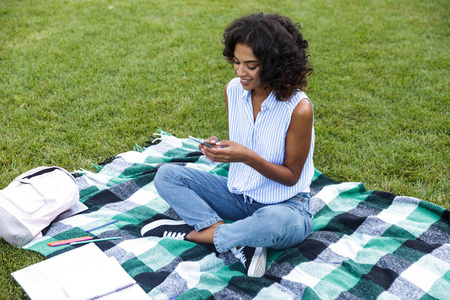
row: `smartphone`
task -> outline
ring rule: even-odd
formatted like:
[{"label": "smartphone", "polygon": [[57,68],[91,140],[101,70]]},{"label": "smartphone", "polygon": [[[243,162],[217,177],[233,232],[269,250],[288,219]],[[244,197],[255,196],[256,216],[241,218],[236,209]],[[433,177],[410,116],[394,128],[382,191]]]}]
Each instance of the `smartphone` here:
[{"label": "smartphone", "polygon": [[208,143],[194,137],[190,136],[189,137],[189,138],[199,143],[208,147],[214,148],[214,146]]}]

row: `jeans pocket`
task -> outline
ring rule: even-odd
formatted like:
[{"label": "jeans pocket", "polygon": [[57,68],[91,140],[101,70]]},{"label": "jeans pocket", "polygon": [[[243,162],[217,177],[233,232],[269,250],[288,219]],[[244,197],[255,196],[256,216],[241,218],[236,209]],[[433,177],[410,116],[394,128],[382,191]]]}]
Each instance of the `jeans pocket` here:
[{"label": "jeans pocket", "polygon": [[310,195],[311,194],[302,192],[292,197],[298,200],[301,204],[300,206],[303,212],[307,213],[310,217],[312,216],[310,212]]}]

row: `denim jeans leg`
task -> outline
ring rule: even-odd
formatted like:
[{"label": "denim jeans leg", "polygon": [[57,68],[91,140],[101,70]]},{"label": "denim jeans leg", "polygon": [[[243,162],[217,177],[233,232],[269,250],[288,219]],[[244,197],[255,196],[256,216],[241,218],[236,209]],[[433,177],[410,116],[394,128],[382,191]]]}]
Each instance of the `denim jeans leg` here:
[{"label": "denim jeans leg", "polygon": [[218,227],[215,234],[214,241],[217,251],[224,252],[236,246],[267,247],[277,249],[285,249],[295,246],[304,240],[312,232],[312,227],[311,216],[309,212],[309,197],[301,198],[296,196],[292,198],[277,204],[266,205],[255,211],[253,215],[230,224],[225,224]]},{"label": "denim jeans leg", "polygon": [[243,200],[243,196],[230,193],[227,186],[227,178],[191,168],[175,165],[166,164],[160,167],[155,177],[154,182],[156,188],[159,194],[179,215],[186,223],[192,226],[198,231],[225,219],[233,221],[247,217],[252,210],[246,206]]}]

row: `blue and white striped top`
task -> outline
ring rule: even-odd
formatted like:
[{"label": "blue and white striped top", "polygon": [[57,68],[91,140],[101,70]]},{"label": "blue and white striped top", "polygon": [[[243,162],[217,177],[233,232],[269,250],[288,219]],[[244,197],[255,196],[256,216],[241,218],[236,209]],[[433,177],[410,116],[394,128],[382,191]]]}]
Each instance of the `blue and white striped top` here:
[{"label": "blue and white striped top", "polygon": [[[273,92],[265,99],[255,121],[253,113],[251,98],[251,91],[246,91],[242,86],[238,77],[229,82],[227,89],[229,133],[229,139],[250,149],[269,162],[280,165],[284,163],[285,153],[285,141],[293,110],[302,99],[308,99],[305,93],[299,91],[288,101],[277,101]],[[266,204],[278,203],[288,199],[301,192],[310,192],[310,185],[314,172],[313,159],[314,139],[314,125],[312,129],[310,150],[298,182],[292,186],[287,186],[268,179],[252,168],[242,163],[230,163],[228,179],[228,188],[233,193],[242,194],[255,201]]]}]

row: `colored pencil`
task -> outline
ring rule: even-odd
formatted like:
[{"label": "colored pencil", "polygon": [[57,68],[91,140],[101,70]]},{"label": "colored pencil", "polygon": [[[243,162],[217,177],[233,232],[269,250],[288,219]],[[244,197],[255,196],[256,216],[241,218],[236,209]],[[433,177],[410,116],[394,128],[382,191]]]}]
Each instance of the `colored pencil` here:
[{"label": "colored pencil", "polygon": [[104,224],[90,229],[88,230],[86,230],[86,232],[90,232],[97,229],[101,228],[114,223],[120,220],[117,219],[115,220],[114,220],[110,222]]},{"label": "colored pencil", "polygon": [[120,239],[123,237],[112,237],[108,238],[94,239],[82,241],[76,242],[72,242],[71,245],[75,245],[87,243],[94,242],[106,241],[111,240]]},{"label": "colored pencil", "polygon": [[48,245],[53,247],[54,246],[58,246],[68,244],[75,242],[83,241],[93,239],[93,237],[91,236],[83,236],[85,237],[80,237],[64,240],[53,242],[48,243]]}]

